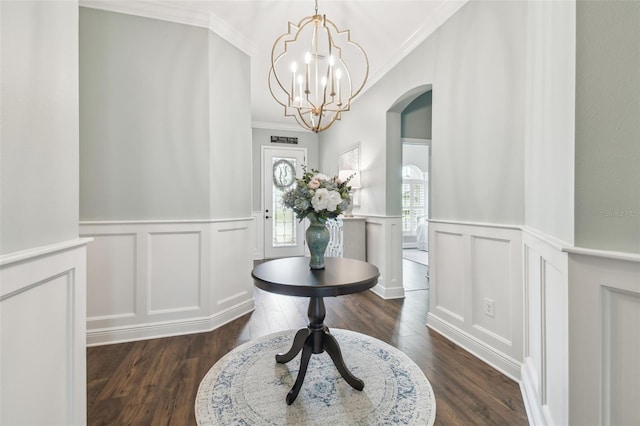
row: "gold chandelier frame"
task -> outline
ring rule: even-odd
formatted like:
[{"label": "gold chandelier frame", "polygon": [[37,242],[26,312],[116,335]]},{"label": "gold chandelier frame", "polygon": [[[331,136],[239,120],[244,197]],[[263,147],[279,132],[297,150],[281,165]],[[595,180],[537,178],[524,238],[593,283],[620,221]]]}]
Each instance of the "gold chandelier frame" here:
[{"label": "gold chandelier frame", "polygon": [[[288,22],[288,32],[277,38],[271,52],[271,66],[269,74],[269,89],[272,96],[285,109],[285,116],[292,116],[301,127],[317,133],[327,129],[337,120],[341,119],[341,113],[350,110],[351,102],[362,90],[368,77],[369,69],[368,57],[362,47],[351,39],[350,30],[339,30],[335,23],[317,12],[317,0],[315,4],[315,14],[301,19],[298,24]],[[343,57],[343,47],[338,46],[335,41],[341,37],[345,38],[346,44],[362,55],[364,67],[362,79],[354,82],[351,72]],[[295,43],[303,43],[303,34],[311,30],[310,45],[304,57],[304,71],[298,72],[297,62],[293,62],[289,71],[285,71],[279,66],[285,59],[290,59],[292,47]],[[319,49],[319,43],[324,44]],[[325,52],[319,52],[323,47]]]}]

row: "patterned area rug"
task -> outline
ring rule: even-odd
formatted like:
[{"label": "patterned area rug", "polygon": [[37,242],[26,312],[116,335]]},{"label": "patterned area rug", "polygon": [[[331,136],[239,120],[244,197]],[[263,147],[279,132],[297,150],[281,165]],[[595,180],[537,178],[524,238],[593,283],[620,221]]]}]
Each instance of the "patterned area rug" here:
[{"label": "patterned area rug", "polygon": [[286,405],[285,397],[293,385],[298,373],[300,354],[286,365],[275,363],[275,354],[289,350],[296,330],[290,330],[269,335],[246,343],[232,350],[213,366],[201,382],[195,402],[196,419],[199,425],[282,425],[361,425],[384,424],[433,425],[436,412],[435,398],[430,384],[418,366],[399,350],[377,339],[351,331],[332,328],[331,333],[340,344],[345,364],[354,375],[365,382],[364,391],[358,391],[350,387],[339,374],[328,354],[313,354],[300,393],[292,405]]}]

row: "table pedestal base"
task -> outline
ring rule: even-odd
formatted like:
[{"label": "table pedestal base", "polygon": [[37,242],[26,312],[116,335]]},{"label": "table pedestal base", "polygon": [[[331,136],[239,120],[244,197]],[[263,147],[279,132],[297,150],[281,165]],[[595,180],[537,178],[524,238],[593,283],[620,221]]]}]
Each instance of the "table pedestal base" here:
[{"label": "table pedestal base", "polygon": [[286,400],[287,404],[292,404],[297,397],[305,377],[311,354],[318,354],[324,351],[328,353],[341,375],[349,385],[358,390],[363,390],[364,386],[364,382],[353,375],[347,368],[344,363],[339,345],[335,338],[331,335],[328,328],[323,323],[326,313],[324,303],[322,297],[311,297],[309,303],[308,314],[310,322],[307,328],[300,329],[296,334],[291,348],[287,353],[275,355],[277,363],[287,363],[297,356],[302,350],[299,372],[293,387],[287,395]]}]

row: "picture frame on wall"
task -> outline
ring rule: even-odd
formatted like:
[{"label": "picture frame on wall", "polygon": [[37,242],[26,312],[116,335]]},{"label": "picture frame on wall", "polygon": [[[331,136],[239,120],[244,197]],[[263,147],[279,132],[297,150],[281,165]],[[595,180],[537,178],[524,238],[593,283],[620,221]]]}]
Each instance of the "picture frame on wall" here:
[{"label": "picture frame on wall", "polygon": [[[360,143],[358,143],[347,150],[338,155],[338,171],[343,170],[355,170],[360,171]],[[354,206],[360,206],[360,201],[359,190],[357,189],[351,191],[352,198],[352,202]]]}]

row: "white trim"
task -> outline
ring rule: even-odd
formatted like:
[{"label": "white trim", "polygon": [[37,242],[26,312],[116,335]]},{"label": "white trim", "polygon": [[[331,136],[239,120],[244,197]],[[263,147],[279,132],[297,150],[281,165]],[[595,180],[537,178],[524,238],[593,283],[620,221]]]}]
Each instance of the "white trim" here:
[{"label": "white trim", "polygon": [[438,219],[430,218],[426,220],[430,223],[436,223],[467,226],[472,226],[492,228],[497,228],[515,230],[522,230],[522,226],[515,224],[499,224],[495,223],[473,222],[452,220]]},{"label": "white trim", "polygon": [[[9,391],[2,394],[3,417],[12,421],[22,420],[28,423],[43,422],[54,424],[84,424],[86,420],[86,319],[85,314],[86,292],[86,244],[91,239],[79,239],[21,252],[4,257],[9,260],[0,267],[0,280],[1,286],[0,309],[4,323],[11,326],[3,328],[1,340],[3,363],[8,362],[14,372],[11,376],[2,376],[2,385]],[[24,412],[29,409],[23,402],[35,396],[29,390],[43,383],[58,383],[58,393],[56,399],[34,400],[41,412],[34,417]],[[33,351],[33,343],[48,342],[43,351]],[[62,409],[59,404],[65,404],[67,409]]]},{"label": "white trim", "polygon": [[372,290],[376,294],[385,299],[404,298],[402,259],[401,216],[373,216],[359,215],[365,218],[366,250],[367,262],[377,266],[380,272],[378,283]]},{"label": "white trim", "polygon": [[519,383],[519,375],[521,367],[521,363],[499,351],[496,350],[487,344],[472,336],[457,327],[454,326],[441,320],[430,312],[428,315],[427,326],[447,339],[452,341],[485,362],[498,370],[513,380]]},{"label": "white trim", "polygon": [[255,308],[253,299],[240,303],[219,313],[207,317],[186,319],[177,321],[165,321],[125,327],[118,327],[98,329],[91,330],[87,332],[87,346],[97,346],[143,340],[191,334],[211,331],[224,325],[254,310]]},{"label": "white trim", "polygon": [[383,286],[379,283],[370,290],[378,296],[384,299],[401,299],[405,297],[404,287],[398,287],[388,288]]},{"label": "white trim", "polygon": [[0,256],[0,266],[5,266],[13,263],[25,261],[34,260],[39,257],[50,255],[63,251],[87,245],[89,243],[94,240],[91,238],[77,238],[77,239],[65,241],[63,242],[29,249]]},{"label": "white trim", "polygon": [[207,219],[187,219],[165,220],[130,220],[108,221],[81,221],[78,223],[82,226],[99,226],[103,225],[107,226],[114,225],[162,225],[185,224],[199,224],[222,223],[229,222],[252,221],[254,217],[242,217],[238,218]]},{"label": "white trim", "polygon": [[253,211],[252,216],[254,220],[254,241],[252,255],[252,260],[259,260],[264,259],[264,215],[263,211]]},{"label": "white trim", "polygon": [[593,249],[584,248],[580,247],[566,247],[562,249],[566,253],[581,255],[597,257],[615,260],[630,261],[628,262],[640,263],[640,254],[613,251]]},{"label": "white trim", "polygon": [[245,36],[229,25],[215,14],[192,10],[180,7],[173,4],[161,2],[114,0],[80,0],[79,5],[83,7],[147,18],[204,28],[209,30],[246,54],[251,57],[256,55],[256,50]]},{"label": "white trim", "polygon": [[154,19],[206,28],[209,28],[210,19],[209,14],[181,8],[174,5],[167,4],[163,4],[159,2],[116,0],[79,0],[79,6],[89,8],[118,13]]},{"label": "white trim", "polygon": [[404,145],[411,145],[428,146],[430,147],[432,143],[432,139],[412,138],[401,138],[401,143]]},{"label": "white trim", "polygon": [[312,133],[311,131],[296,124],[288,124],[276,122],[268,122],[252,121],[251,126],[256,129],[278,130],[287,131],[303,132]]},{"label": "white trim", "polygon": [[538,398],[536,390],[533,385],[534,381],[535,373],[534,367],[530,365],[530,360],[526,360],[522,365],[521,372],[520,389],[523,397],[523,401],[527,415],[530,424],[538,426],[544,426],[548,424],[544,412],[543,407]]},{"label": "white trim", "polygon": [[555,237],[546,234],[538,230],[525,225],[520,227],[524,233],[529,234],[537,239],[542,241],[548,245],[552,248],[557,250],[561,252],[572,245]]},{"label": "white trim", "polygon": [[365,214],[359,213],[353,216],[355,217],[359,217],[377,219],[402,219],[402,215],[383,215]]},{"label": "white trim", "polygon": [[[102,222],[81,223],[80,235],[93,236],[95,241],[88,250],[89,279],[87,301],[87,335],[91,337],[91,345],[206,331],[217,327],[253,309],[253,283],[250,277],[252,263],[250,242],[254,232],[253,218],[244,218],[237,220],[202,220]],[[172,254],[166,250],[179,250]]]}]

